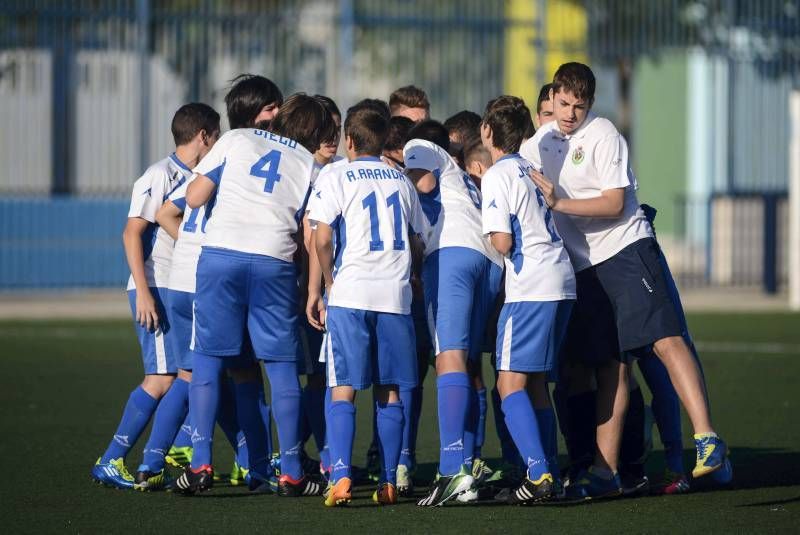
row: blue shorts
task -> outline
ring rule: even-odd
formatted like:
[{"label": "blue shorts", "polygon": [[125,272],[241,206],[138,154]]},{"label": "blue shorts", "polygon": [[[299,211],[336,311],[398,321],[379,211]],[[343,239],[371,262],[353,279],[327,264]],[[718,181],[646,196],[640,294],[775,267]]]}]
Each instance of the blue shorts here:
[{"label": "blue shorts", "polygon": [[406,315],[361,310],[334,306],[327,309],[326,323],[328,331],[324,341],[327,381],[328,387],[351,386],[357,390],[369,388],[372,384],[389,385],[410,388],[417,386],[418,376],[413,320],[410,314]]},{"label": "blue shorts", "polygon": [[298,290],[294,264],[270,257],[216,248],[203,247],[198,263],[194,311],[194,326],[191,350],[213,356],[235,356],[241,354],[248,331],[254,353],[258,359],[270,361],[296,361],[298,354]]},{"label": "blue shorts", "polygon": [[464,247],[447,247],[433,252],[425,259],[423,267],[423,279],[428,323],[436,354],[449,350],[466,350],[470,360],[478,359],[481,355],[489,321],[502,280],[502,268],[493,263],[480,252]]},{"label": "blue shorts", "polygon": [[321,362],[321,350],[323,338],[323,333],[311,326],[305,317],[299,318],[299,336],[298,373],[308,375],[317,374],[321,375],[325,373],[324,358]]},{"label": "blue shorts", "polygon": [[565,301],[519,302],[508,303],[503,306],[498,323],[498,333],[496,349],[496,367],[498,371],[507,371],[527,373],[552,371],[557,366],[558,354],[569,320],[574,300],[563,300]]},{"label": "blue shorts", "polygon": [[194,293],[167,289],[167,295],[166,306],[171,328],[168,339],[170,352],[174,356],[178,369],[192,370],[191,352],[189,348],[192,337],[192,329]]},{"label": "blue shorts", "polygon": [[160,374],[177,374],[177,361],[170,345],[172,334],[171,318],[168,314],[164,305],[167,300],[167,288],[160,288],[150,287],[150,291],[155,301],[160,326],[153,331],[147,329],[135,321],[136,313],[136,290],[127,291],[134,322],[134,326],[141,349],[145,375]]}]

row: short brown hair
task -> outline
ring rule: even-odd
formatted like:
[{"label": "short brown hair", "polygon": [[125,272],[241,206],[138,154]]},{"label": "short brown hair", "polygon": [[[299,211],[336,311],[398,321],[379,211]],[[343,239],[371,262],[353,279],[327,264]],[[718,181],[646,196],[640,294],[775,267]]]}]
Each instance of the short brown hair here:
[{"label": "short brown hair", "polygon": [[594,74],[588,66],[584,64],[576,62],[564,63],[559,67],[554,76],[552,86],[554,92],[562,91],[571,93],[579,99],[584,100],[590,103],[594,101],[596,82]]},{"label": "short brown hair", "polygon": [[391,117],[390,122],[389,134],[384,146],[384,150],[392,151],[395,150],[402,150],[409,139],[409,133],[414,126],[415,123],[409,118],[402,116],[394,116],[396,117]]},{"label": "short brown hair", "polygon": [[464,166],[467,167],[472,161],[480,161],[484,166],[488,167],[492,165],[491,156],[487,148],[482,143],[480,137],[472,137],[467,144],[464,145],[463,154]]},{"label": "short brown hair", "polygon": [[180,107],[174,115],[171,125],[171,130],[176,147],[184,145],[190,142],[201,130],[205,130],[208,136],[220,130],[220,116],[214,109],[207,105],[202,103],[189,103]]},{"label": "short brown hair", "polygon": [[532,121],[530,112],[523,100],[515,96],[503,95],[492,100],[487,104],[482,123],[487,125],[491,128],[493,145],[505,153],[514,153],[518,151]]},{"label": "short brown hair", "polygon": [[368,99],[360,102],[348,109],[344,125],[345,136],[350,137],[355,153],[376,156],[381,154],[389,134],[390,121],[381,108],[375,104],[375,99]]},{"label": "short brown hair", "polygon": [[389,107],[392,115],[402,106],[413,108],[422,108],[429,112],[430,104],[427,95],[423,90],[412,85],[408,85],[397,89],[390,95],[389,102]]},{"label": "short brown hair", "polygon": [[337,127],[331,113],[318,99],[303,93],[297,93],[289,97],[280,108],[270,124],[270,131],[276,134],[296,141],[312,153],[318,150],[322,140],[334,138]]}]

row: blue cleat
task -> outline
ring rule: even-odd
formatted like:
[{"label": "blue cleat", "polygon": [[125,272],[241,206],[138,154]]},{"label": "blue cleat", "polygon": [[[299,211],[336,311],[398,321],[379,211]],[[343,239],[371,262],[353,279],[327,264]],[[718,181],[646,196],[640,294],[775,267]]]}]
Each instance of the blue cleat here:
[{"label": "blue cleat", "polygon": [[101,463],[101,458],[99,458],[91,471],[91,477],[97,482],[106,486],[122,489],[134,489],[134,478],[128,471],[124,463],[124,458],[119,458],[110,460],[108,463]]},{"label": "blue cleat", "polygon": [[728,452],[727,446],[722,439],[715,435],[703,434],[705,435],[695,435],[695,444],[697,452],[697,456],[696,465],[692,472],[692,478],[698,478],[707,475],[723,467],[727,458]]},{"label": "blue cleat", "polygon": [[712,477],[716,483],[725,485],[729,484],[732,480],[733,476],[733,472],[732,467],[730,461],[727,456],[722,467],[716,471],[712,472]]},{"label": "blue cleat", "polygon": [[622,495],[623,491],[622,485],[619,474],[615,474],[611,479],[606,479],[596,475],[591,468],[581,472],[573,483],[567,486],[565,492],[567,500],[589,500],[615,497]]}]

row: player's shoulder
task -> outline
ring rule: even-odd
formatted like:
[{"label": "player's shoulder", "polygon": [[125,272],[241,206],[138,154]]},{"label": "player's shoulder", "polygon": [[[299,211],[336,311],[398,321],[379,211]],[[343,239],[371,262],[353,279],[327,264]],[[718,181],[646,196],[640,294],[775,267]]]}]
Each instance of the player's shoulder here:
[{"label": "player's shoulder", "polygon": [[620,134],[617,128],[609,119],[591,114],[586,119],[587,123],[583,128],[587,137],[591,136],[592,138],[599,139],[615,136],[619,136]]},{"label": "player's shoulder", "polygon": [[170,182],[173,178],[181,174],[178,165],[173,161],[172,156],[168,156],[151,164],[135,182],[138,186],[145,184],[152,185],[160,182],[165,183]]},{"label": "player's shoulder", "polygon": [[421,139],[411,139],[405,145],[403,151],[403,157],[407,168],[413,168],[418,165],[422,168],[430,170],[434,165],[438,168],[448,167],[448,163],[453,163],[451,157],[447,151],[438,145],[430,141]]}]

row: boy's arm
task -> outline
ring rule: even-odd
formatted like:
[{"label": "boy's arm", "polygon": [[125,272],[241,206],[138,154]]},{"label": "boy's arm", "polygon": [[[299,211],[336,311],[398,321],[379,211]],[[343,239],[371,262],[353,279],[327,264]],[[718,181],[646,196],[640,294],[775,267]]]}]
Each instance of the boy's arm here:
[{"label": "boy's arm", "polygon": [[501,176],[496,176],[491,170],[484,175],[482,182],[484,201],[482,205],[482,226],[484,234],[489,235],[492,246],[503,255],[508,255],[513,245],[510,217],[513,211],[510,206],[509,195],[509,190],[502,182]]},{"label": "boy's arm", "polygon": [[167,200],[158,211],[155,218],[160,227],[164,229],[174,241],[178,239],[180,224],[182,222],[183,214],[183,210],[177,206],[172,201]]},{"label": "boy's arm", "polygon": [[136,321],[149,330],[155,329],[158,325],[159,320],[155,301],[150,291],[145,273],[145,265],[142,236],[150,223],[146,220],[138,217],[129,217],[123,232],[123,242],[127,260],[136,288]]},{"label": "boy's arm", "polygon": [[512,235],[508,233],[502,232],[492,232],[490,235],[490,240],[492,245],[499,253],[503,255],[507,255],[510,251],[513,244]]},{"label": "boy's arm", "polygon": [[[332,270],[333,266],[332,230],[330,226],[321,222],[317,222],[317,227],[313,233],[314,245],[319,266],[325,283],[327,296],[330,299],[333,282]],[[321,297],[313,304],[309,298],[309,307],[311,307],[311,314],[309,314],[309,320],[316,328],[320,329],[324,327],[326,321],[325,314],[325,304]]]},{"label": "boy's arm", "polygon": [[308,264],[308,284],[307,288],[308,294],[306,313],[309,323],[314,327],[320,330],[324,329],[324,321],[321,314],[324,313],[324,304],[322,298],[322,273],[320,264],[317,255],[315,244],[314,232],[312,228],[307,213],[303,220],[304,234],[304,241],[307,252]]},{"label": "boy's arm", "polygon": [[213,179],[199,173],[192,182],[188,185],[186,193],[186,204],[191,208],[198,208],[206,204],[210,199],[214,193],[217,187],[217,183]]},{"label": "boy's arm", "polygon": [[531,178],[542,193],[547,204],[552,210],[571,215],[588,217],[609,218],[619,218],[623,212],[625,191],[623,187],[603,190],[599,196],[585,199],[574,199],[558,197],[553,183],[538,171],[531,170]]}]

